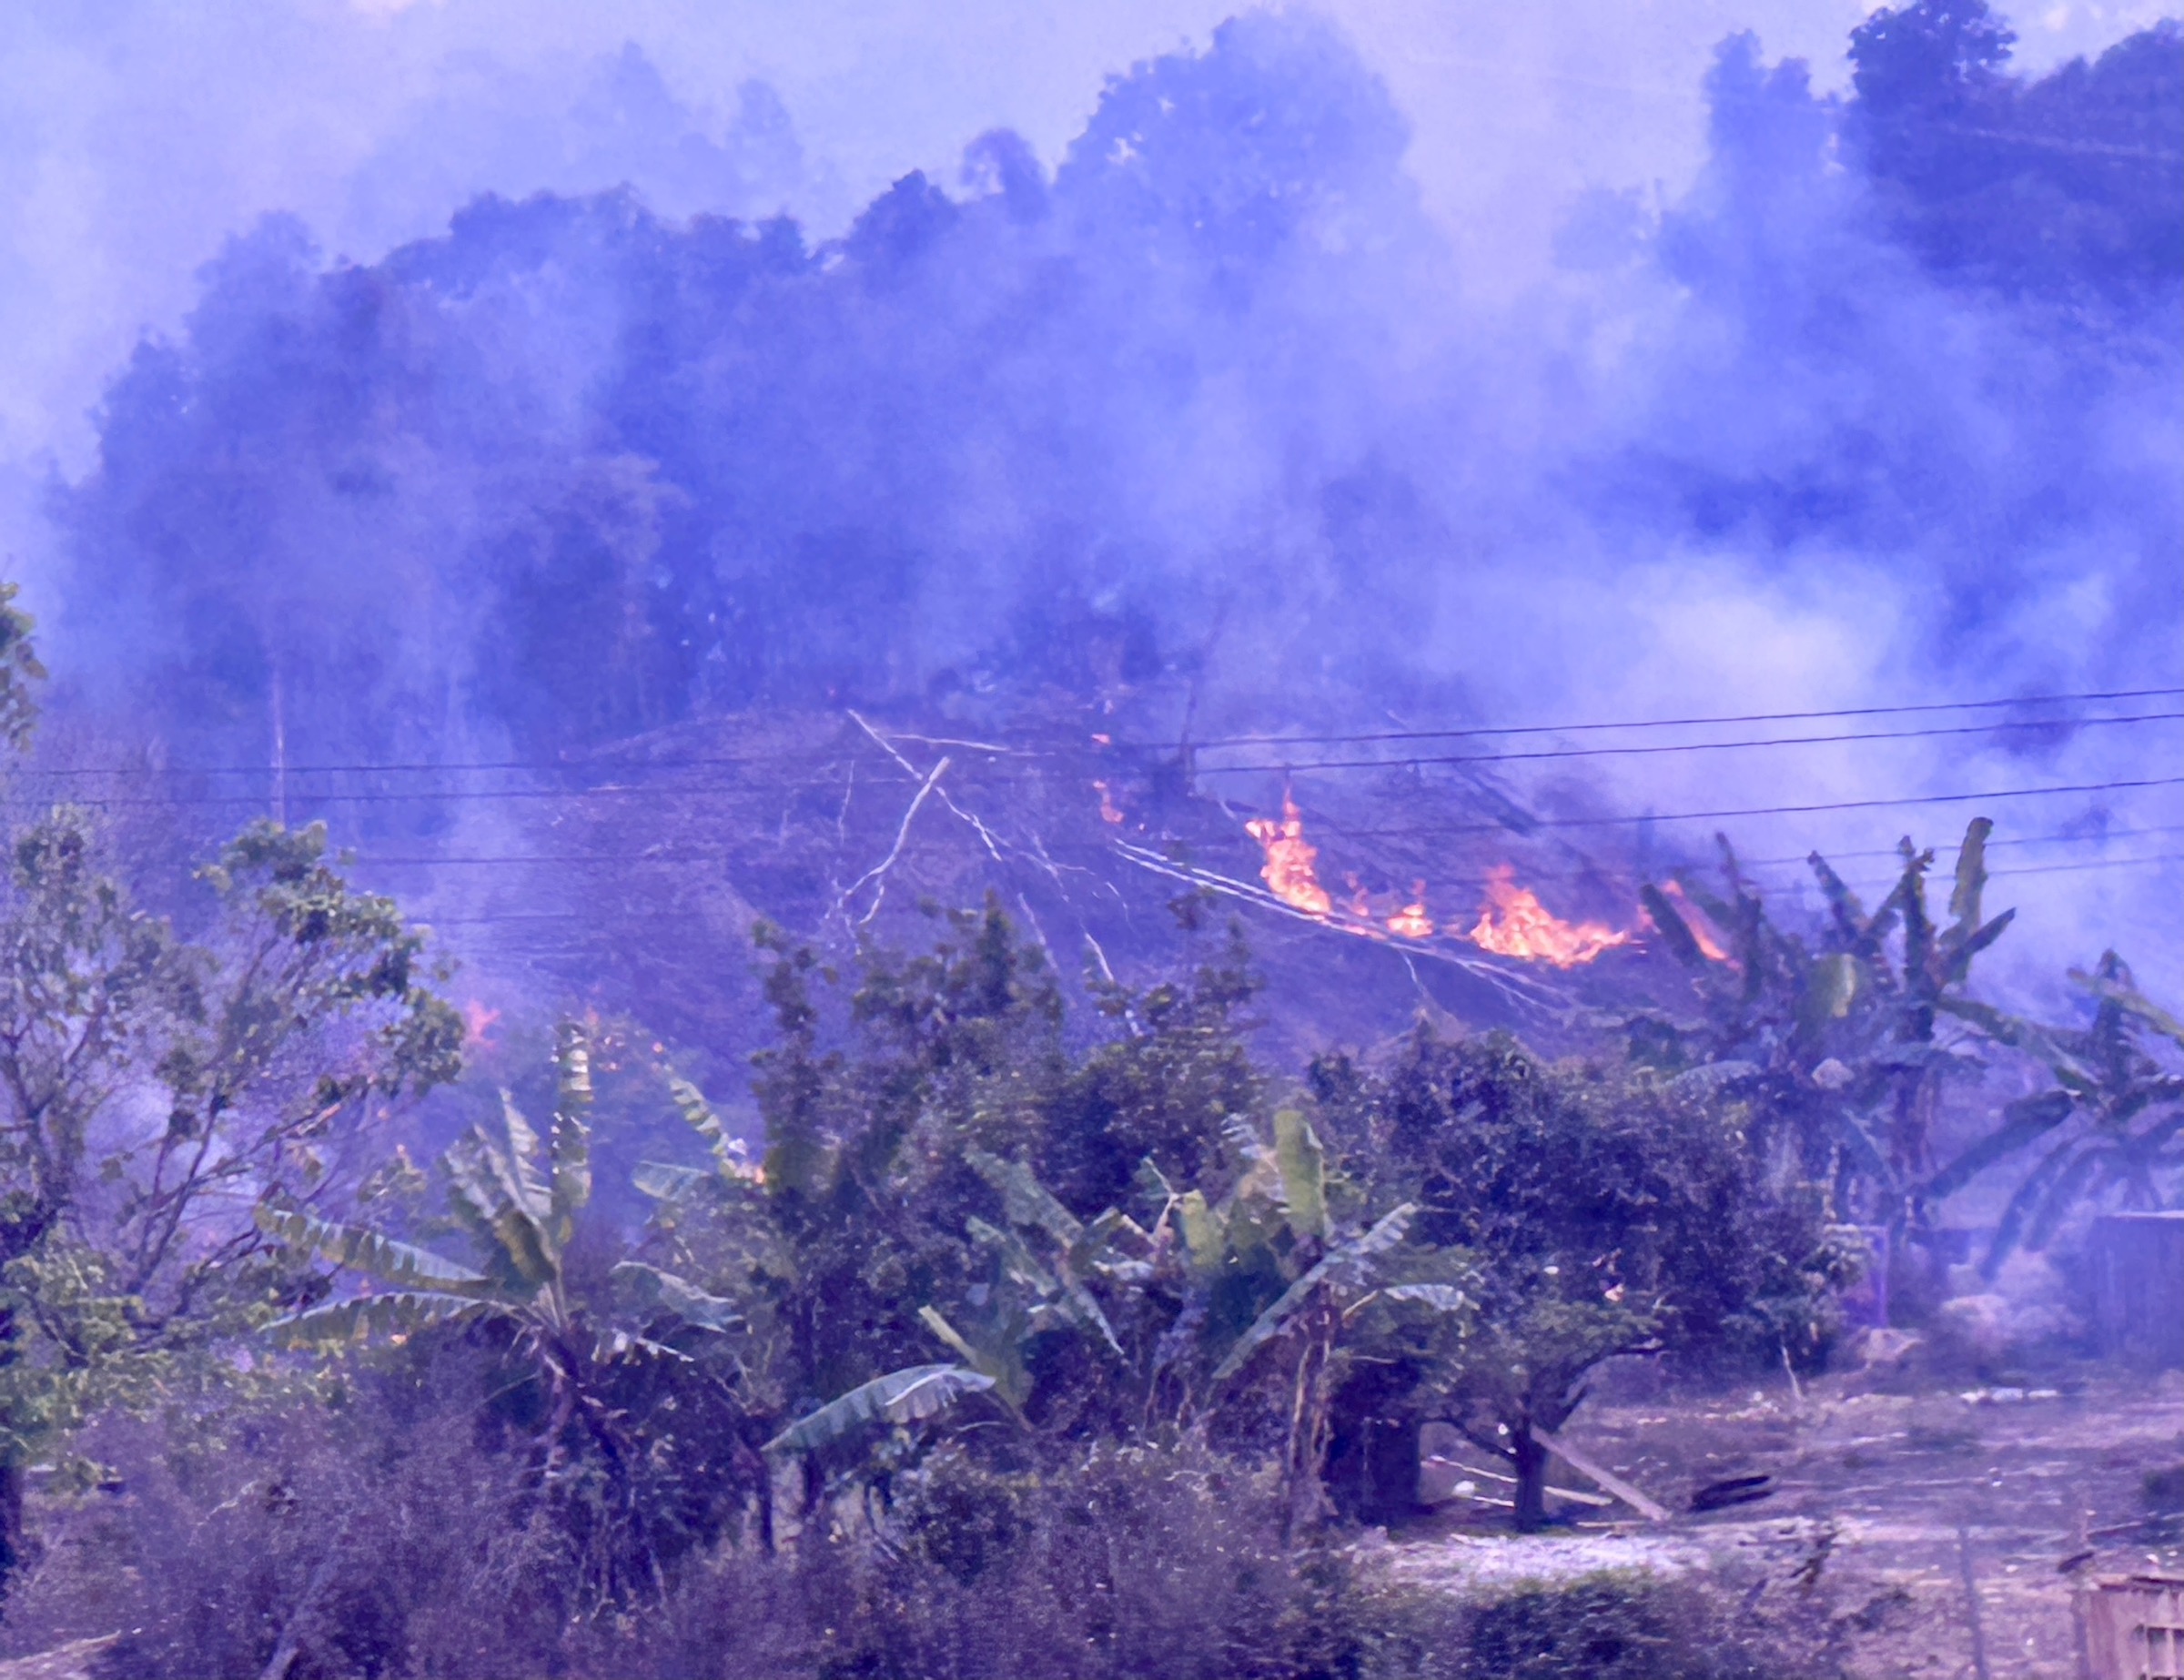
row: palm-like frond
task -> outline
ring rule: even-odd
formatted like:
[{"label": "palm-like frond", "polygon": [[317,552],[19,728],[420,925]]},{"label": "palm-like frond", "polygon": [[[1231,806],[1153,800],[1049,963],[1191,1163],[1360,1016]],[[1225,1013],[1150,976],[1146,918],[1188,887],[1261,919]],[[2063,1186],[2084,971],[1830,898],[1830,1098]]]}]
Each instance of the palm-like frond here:
[{"label": "palm-like frond", "polygon": [[491,1300],[427,1290],[399,1290],[349,1299],[284,1317],[268,1326],[268,1332],[295,1345],[323,1345],[410,1335],[434,1325],[449,1323],[466,1317],[503,1313],[509,1309]]},{"label": "palm-like frond", "polygon": [[1273,1339],[1322,1285],[1354,1281],[1380,1255],[1402,1242],[1417,1209],[1414,1204],[1405,1203],[1387,1215],[1362,1234],[1331,1250],[1302,1275],[1245,1331],[1213,1373],[1212,1381],[1218,1385],[1236,1374],[1259,1349]]},{"label": "palm-like frond", "polygon": [[905,1424],[935,1416],[966,1396],[993,1388],[994,1378],[953,1363],[934,1363],[898,1370],[862,1384],[796,1422],[764,1445],[768,1453],[804,1453],[821,1451],[875,1424]]},{"label": "palm-like frond", "polygon": [[291,1247],[314,1251],[334,1264],[366,1274],[374,1280],[403,1290],[422,1290],[480,1299],[490,1297],[494,1285],[485,1275],[426,1250],[365,1229],[321,1220],[306,1212],[261,1205],[255,1211],[255,1221],[263,1232]]},{"label": "palm-like frond", "polygon": [[1322,1147],[1306,1115],[1298,1109],[1279,1109],[1274,1117],[1275,1157],[1281,1180],[1286,1218],[1292,1234],[1299,1240],[1323,1238],[1327,1220]]},{"label": "palm-like frond", "polygon": [[592,1192],[589,1121],[593,1104],[588,1042],[581,1027],[567,1021],[561,1027],[557,1049],[557,1098],[552,1120],[550,1149],[551,1184],[550,1195],[552,1232],[557,1247],[565,1248],[572,1236],[575,1217],[589,1201]]},{"label": "palm-like frond", "polygon": [[1041,1230],[1063,1246],[1075,1244],[1082,1233],[1082,1222],[1041,1184],[1030,1169],[1019,1161],[1006,1161],[974,1149],[966,1153],[966,1163],[1002,1195],[1005,1215],[1012,1223]]},{"label": "palm-like frond", "polygon": [[[512,1287],[541,1288],[559,1278],[558,1256],[539,1212],[528,1206],[524,1186],[506,1154],[480,1128],[474,1128],[450,1148],[442,1162],[449,1180],[450,1206],[492,1258],[492,1269]],[[511,1106],[507,1113],[522,1125]]]},{"label": "palm-like frond", "polygon": [[610,1275],[629,1283],[647,1304],[671,1311],[696,1327],[725,1332],[744,1321],[732,1301],[700,1290],[677,1275],[641,1262],[625,1260],[614,1266]]}]

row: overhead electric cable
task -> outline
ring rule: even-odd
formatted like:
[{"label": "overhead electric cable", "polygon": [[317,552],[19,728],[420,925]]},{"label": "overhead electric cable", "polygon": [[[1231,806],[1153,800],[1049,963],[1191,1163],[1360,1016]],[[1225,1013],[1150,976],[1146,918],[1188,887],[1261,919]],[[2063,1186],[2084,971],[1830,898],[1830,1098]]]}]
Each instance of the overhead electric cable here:
[{"label": "overhead electric cable", "polygon": [[1486,735],[1573,734],[1607,731],[1815,721],[2021,706],[2168,698],[2184,694],[2183,686],[1762,713],[1724,714],[1699,717],[1502,726],[1475,725],[1461,729],[1246,735],[1138,744],[1169,751],[1183,746],[1201,749],[1230,745],[1331,742],[1341,743],[1477,737]]},{"label": "overhead electric cable", "polygon": [[[1117,750],[1173,751],[1187,746],[1199,751],[1230,746],[1450,739],[1816,721],[2013,707],[2168,698],[2184,694],[2184,686],[1790,712],[1678,718],[1380,732],[1337,732],[1211,737],[1198,741],[1115,744]],[[632,763],[558,758],[274,764],[19,766],[10,774],[51,777],[96,776],[285,775],[480,772],[630,774],[659,770],[740,767],[809,756],[812,748],[799,745],[762,753],[701,754]],[[998,757],[1057,757],[1057,752],[903,732],[892,738],[919,744],[942,745]],[[2132,720],[2040,718],[1977,727],[2042,728]],[[1694,744],[1699,747],[1756,744]]]},{"label": "overhead electric cable", "polygon": [[1608,756],[1655,755],[1728,750],[1845,744],[1982,734],[2007,730],[2074,728],[2184,720],[2184,711],[2107,717],[1990,723],[1898,731],[1857,732],[1819,736],[1775,737],[1723,742],[1622,744],[1495,754],[1441,755],[1400,755],[1388,758],[1321,760],[1239,764],[1193,764],[1195,774],[1279,774],[1310,770],[1399,769],[1429,765],[1474,765]]}]

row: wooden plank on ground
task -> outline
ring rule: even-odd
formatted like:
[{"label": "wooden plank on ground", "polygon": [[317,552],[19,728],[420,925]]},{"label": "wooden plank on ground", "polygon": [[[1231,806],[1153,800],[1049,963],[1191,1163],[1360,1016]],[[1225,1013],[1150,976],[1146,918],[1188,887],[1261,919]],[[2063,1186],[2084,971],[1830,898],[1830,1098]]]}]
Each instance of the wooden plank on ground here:
[{"label": "wooden plank on ground", "polygon": [[1672,1513],[1646,1494],[1546,1431],[1534,1427],[1532,1431],[1532,1440],[1653,1523],[1670,1522]]}]

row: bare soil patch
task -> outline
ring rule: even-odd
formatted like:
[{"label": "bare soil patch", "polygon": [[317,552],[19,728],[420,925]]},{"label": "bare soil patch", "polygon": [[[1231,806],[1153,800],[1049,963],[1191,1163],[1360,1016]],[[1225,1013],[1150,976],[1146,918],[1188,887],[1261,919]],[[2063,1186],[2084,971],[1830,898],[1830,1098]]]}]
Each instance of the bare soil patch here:
[{"label": "bare soil patch", "polygon": [[[1400,1578],[1471,1593],[1620,1568],[1670,1574],[1718,1568],[1754,1596],[1824,1593],[1847,1634],[1856,1673],[1876,1676],[1971,1675],[1975,1622],[1992,1680],[2047,1680],[2077,1673],[2071,1612],[2072,1584],[2095,1577],[2184,1569],[2184,1523],[2149,1522],[2148,1474],[2184,1463],[2184,1371],[2151,1377],[2083,1366],[2018,1386],[1965,1385],[1915,1392],[1879,1392],[1862,1377],[1828,1377],[1794,1396],[1786,1384],[1709,1400],[1589,1404],[1562,1433],[1583,1451],[1681,1514],[1665,1526],[1619,1520],[1625,1513],[1575,1505],[1571,1525],[1532,1537],[1507,1534],[1504,1513],[1474,1499],[1456,1497],[1388,1547],[1383,1565]],[[1764,1501],[1684,1515],[1695,1491],[1729,1478],[1765,1474],[1774,1491]],[[1466,1478],[1491,1498],[1491,1485],[1444,1466],[1442,1485]]]}]

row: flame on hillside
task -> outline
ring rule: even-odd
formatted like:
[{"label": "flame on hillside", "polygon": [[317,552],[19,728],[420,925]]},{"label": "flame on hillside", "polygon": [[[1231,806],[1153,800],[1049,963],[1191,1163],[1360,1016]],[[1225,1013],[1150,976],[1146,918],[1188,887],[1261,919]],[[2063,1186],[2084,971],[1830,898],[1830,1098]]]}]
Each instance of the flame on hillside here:
[{"label": "flame on hillside", "polygon": [[1413,939],[1431,938],[1437,926],[1426,915],[1424,902],[1425,888],[1423,881],[1413,883],[1411,901],[1400,910],[1386,919],[1385,925],[1390,931],[1402,937]]},{"label": "flame on hillside", "polygon": [[1552,916],[1530,889],[1516,886],[1513,867],[1502,865],[1493,870],[1486,886],[1487,904],[1468,937],[1481,948],[1501,956],[1544,961],[1563,968],[1592,962],[1605,950],[1628,943],[1632,936],[1596,922],[1572,924]]},{"label": "flame on hillside", "polygon": [[1126,822],[1126,814],[1114,801],[1109,783],[1104,780],[1095,780],[1092,784],[1099,794],[1100,816],[1104,823],[1112,825],[1120,825]]},{"label": "flame on hillside", "polygon": [[1318,880],[1316,870],[1318,850],[1304,838],[1301,814],[1285,791],[1283,819],[1253,819],[1246,824],[1247,832],[1260,844],[1266,858],[1260,873],[1273,895],[1295,909],[1318,917],[1329,916],[1332,909],[1332,899]]}]

